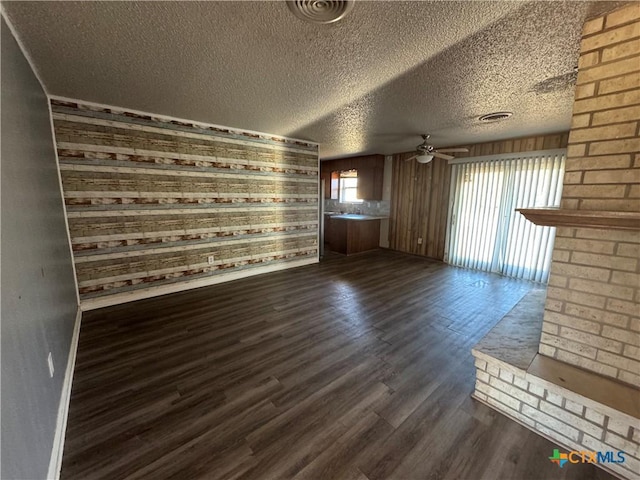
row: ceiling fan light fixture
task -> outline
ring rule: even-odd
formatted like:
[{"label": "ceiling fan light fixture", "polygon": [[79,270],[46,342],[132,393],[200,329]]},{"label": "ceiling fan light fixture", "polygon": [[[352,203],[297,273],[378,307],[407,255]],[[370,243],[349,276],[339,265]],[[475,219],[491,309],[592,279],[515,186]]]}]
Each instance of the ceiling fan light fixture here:
[{"label": "ceiling fan light fixture", "polygon": [[423,154],[416,157],[417,162],[424,164],[426,164],[432,161],[434,157],[434,155],[430,154]]},{"label": "ceiling fan light fixture", "polygon": [[324,24],[332,23],[342,19],[353,7],[354,0],[288,0],[286,3],[292,13],[297,17],[309,23]]}]

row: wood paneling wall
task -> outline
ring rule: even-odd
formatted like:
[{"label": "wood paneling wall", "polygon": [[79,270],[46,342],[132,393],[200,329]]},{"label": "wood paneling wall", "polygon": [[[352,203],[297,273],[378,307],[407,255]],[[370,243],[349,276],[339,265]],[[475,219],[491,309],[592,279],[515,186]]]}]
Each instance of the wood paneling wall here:
[{"label": "wood paneling wall", "polygon": [[562,148],[567,148],[569,132],[562,132],[560,133],[511,139],[499,141],[468,145],[462,145],[470,149],[468,153],[455,153],[456,158],[462,158],[511,153],[534,151]]},{"label": "wood paneling wall", "polygon": [[83,302],[107,296],[130,298],[132,293],[149,292],[162,287],[162,293],[317,261],[318,207],[318,166],[317,145],[275,137],[173,120],[117,109],[56,100],[52,100],[53,117],[65,200],[80,294]]},{"label": "wood paneling wall", "polygon": [[[433,161],[428,164],[421,164],[416,161],[404,161],[414,154],[411,152],[394,156],[393,163],[389,241],[390,249],[440,259],[444,257],[444,241],[446,233],[447,209],[451,168],[446,161]],[[422,244],[418,243],[418,238],[422,238]]]},{"label": "wood paneling wall", "polygon": [[[415,153],[412,152],[393,155],[393,169],[389,239],[390,248],[395,250],[442,260],[444,257],[451,172],[451,166],[445,161],[437,159],[426,165],[413,161],[404,161]],[[457,159],[487,155],[563,148],[567,146],[568,132],[520,138],[462,146],[469,148],[469,153],[456,154]],[[418,243],[418,238],[422,238],[422,244]]]}]

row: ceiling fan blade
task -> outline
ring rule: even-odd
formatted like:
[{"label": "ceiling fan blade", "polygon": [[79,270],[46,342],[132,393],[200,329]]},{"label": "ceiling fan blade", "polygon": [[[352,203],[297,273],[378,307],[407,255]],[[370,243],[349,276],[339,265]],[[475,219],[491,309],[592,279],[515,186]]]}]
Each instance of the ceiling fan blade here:
[{"label": "ceiling fan blade", "polygon": [[405,158],[405,162],[411,161],[417,158],[418,156],[419,155],[414,155],[410,157],[406,159]]},{"label": "ceiling fan blade", "polygon": [[437,149],[438,152],[461,152],[468,153],[469,151],[469,149],[467,148],[461,147],[459,148],[449,148]]},{"label": "ceiling fan blade", "polygon": [[447,160],[451,160],[455,158],[454,156],[449,155],[441,153],[438,151],[434,151],[432,152],[431,152],[434,157],[443,159]]}]

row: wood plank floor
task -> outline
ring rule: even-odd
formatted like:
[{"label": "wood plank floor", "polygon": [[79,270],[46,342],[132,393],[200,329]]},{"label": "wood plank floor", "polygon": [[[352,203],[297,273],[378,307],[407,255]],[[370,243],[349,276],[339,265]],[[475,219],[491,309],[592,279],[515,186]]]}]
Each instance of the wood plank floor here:
[{"label": "wood plank floor", "polygon": [[62,471],[62,479],[371,479],[607,479],[612,477],[590,465],[566,465],[562,470],[548,460],[555,445],[471,399],[475,375],[470,348],[530,290],[532,284],[446,266],[441,263],[390,251],[377,251],[350,257],[330,255],[319,264],[86,313],[83,320],[69,415]]}]

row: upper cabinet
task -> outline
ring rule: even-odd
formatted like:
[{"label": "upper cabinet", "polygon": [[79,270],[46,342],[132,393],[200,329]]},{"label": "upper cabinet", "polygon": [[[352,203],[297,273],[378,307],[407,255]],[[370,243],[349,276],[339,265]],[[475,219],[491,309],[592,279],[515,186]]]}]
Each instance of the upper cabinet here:
[{"label": "upper cabinet", "polygon": [[[384,155],[366,155],[368,156],[352,157],[342,159],[338,159],[321,162],[321,180],[325,182],[325,199],[333,198],[338,200],[339,192],[337,183],[340,172],[344,171],[353,170],[357,170],[358,185],[358,198],[364,200],[382,200],[383,189]],[[333,181],[334,185],[332,185],[332,172],[333,174]]]},{"label": "upper cabinet", "polygon": [[383,192],[384,155],[373,155],[365,157],[358,161],[359,165],[356,168],[358,172],[358,198],[365,200],[382,200]]}]

